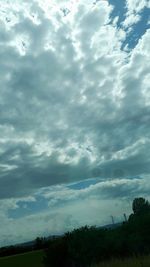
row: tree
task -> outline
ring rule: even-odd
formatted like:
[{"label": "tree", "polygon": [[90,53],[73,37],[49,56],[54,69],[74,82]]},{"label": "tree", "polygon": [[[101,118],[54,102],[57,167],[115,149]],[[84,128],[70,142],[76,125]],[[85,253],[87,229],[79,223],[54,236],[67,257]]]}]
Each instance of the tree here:
[{"label": "tree", "polygon": [[35,240],[34,248],[36,249],[40,249],[45,247],[46,245],[46,239],[43,237],[37,237]]},{"label": "tree", "polygon": [[45,256],[43,260],[44,266],[49,267],[71,267],[70,263],[69,265],[68,249],[68,245],[65,238],[63,237],[59,237],[54,239],[53,239],[49,241],[49,245],[48,249],[45,250]]},{"label": "tree", "polygon": [[141,197],[139,198],[135,198],[133,201],[132,208],[135,215],[139,215],[148,211],[150,211],[150,205],[148,201]]}]

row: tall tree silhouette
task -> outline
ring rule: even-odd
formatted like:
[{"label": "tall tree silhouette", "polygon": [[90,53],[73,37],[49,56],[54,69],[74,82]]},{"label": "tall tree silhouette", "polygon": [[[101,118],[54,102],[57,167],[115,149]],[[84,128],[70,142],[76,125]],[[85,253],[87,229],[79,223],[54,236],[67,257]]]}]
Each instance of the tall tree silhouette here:
[{"label": "tall tree silhouette", "polygon": [[138,198],[135,198],[132,205],[132,208],[135,215],[139,215],[148,211],[150,211],[150,206],[149,202],[142,197]]}]

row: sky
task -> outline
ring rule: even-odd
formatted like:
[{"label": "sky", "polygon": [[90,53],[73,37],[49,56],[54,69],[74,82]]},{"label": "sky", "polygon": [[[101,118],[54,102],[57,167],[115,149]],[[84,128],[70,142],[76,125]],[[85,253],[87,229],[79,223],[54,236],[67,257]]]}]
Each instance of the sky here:
[{"label": "sky", "polygon": [[135,197],[142,196],[149,199],[150,183],[150,51],[150,0],[144,0],[45,0],[0,0],[0,246],[8,245],[31,240],[37,237],[63,233],[84,225],[103,225],[111,223],[111,215],[116,223],[123,220],[123,213],[130,214],[132,202]]}]

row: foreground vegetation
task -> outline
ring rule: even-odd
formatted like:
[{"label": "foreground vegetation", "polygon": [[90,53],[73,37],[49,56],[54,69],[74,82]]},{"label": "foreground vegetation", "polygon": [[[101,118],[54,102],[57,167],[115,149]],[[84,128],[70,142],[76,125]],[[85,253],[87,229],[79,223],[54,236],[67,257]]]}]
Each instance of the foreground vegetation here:
[{"label": "foreground vegetation", "polygon": [[[50,240],[48,249],[46,249],[45,254],[44,261],[45,267],[90,267],[104,261],[110,260],[114,258],[121,258],[122,260],[137,255],[141,256],[150,254],[150,203],[143,198],[138,198],[133,201],[132,210],[133,208],[133,214],[130,215],[129,219],[117,228],[107,229],[101,229],[94,227],[90,227],[86,226],[67,233],[62,237],[57,238]],[[138,265],[142,263],[136,261]],[[141,267],[144,265],[139,265]]]},{"label": "foreground vegetation", "polygon": [[150,256],[145,256],[143,257],[135,257],[127,259],[121,260],[122,259],[118,260],[120,259],[114,259],[110,261],[106,262],[102,262],[99,264],[93,267],[150,267]]},{"label": "foreground vegetation", "polygon": [[[12,256],[1,258],[0,259],[0,266],[3,267],[44,267],[43,262],[42,264],[43,258],[43,251],[33,251],[35,252],[30,252],[23,254]],[[146,256],[142,257],[135,257],[123,260],[115,259],[108,261],[102,262],[96,265],[91,266],[94,267],[149,267],[150,265],[150,256]]]},{"label": "foreground vegetation", "polygon": [[18,255],[11,256],[0,258],[0,267],[43,267],[43,262],[42,264],[43,258],[43,251],[32,251],[34,252],[30,252]]}]

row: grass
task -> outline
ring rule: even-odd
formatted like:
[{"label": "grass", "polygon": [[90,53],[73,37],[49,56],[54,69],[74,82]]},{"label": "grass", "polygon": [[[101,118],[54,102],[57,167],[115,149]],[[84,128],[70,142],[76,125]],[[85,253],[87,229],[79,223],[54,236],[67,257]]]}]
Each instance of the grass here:
[{"label": "grass", "polygon": [[[0,267],[44,267],[42,263],[43,253],[42,249],[41,251],[35,251],[22,254],[18,255],[1,258],[0,259]],[[143,257],[136,257],[123,260],[115,259],[107,262],[103,262],[93,267],[150,267],[150,256],[145,256]]]},{"label": "grass", "polygon": [[43,251],[32,251],[34,252],[30,252],[18,255],[12,256],[1,258],[0,259],[0,267],[43,267],[42,261],[43,255]]},{"label": "grass", "polygon": [[116,259],[106,262],[101,263],[93,267],[150,267],[150,256],[145,256],[143,257],[136,257],[123,260]]}]

